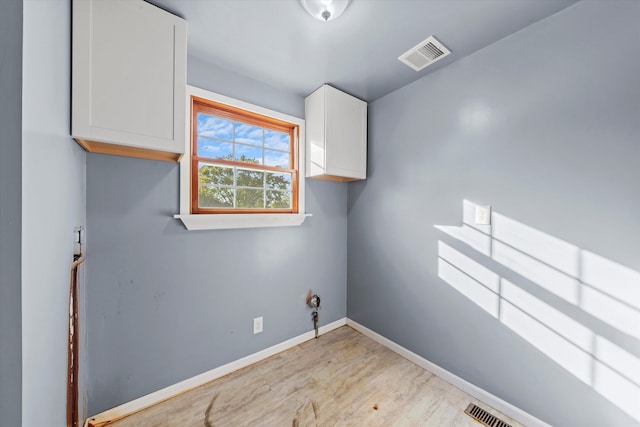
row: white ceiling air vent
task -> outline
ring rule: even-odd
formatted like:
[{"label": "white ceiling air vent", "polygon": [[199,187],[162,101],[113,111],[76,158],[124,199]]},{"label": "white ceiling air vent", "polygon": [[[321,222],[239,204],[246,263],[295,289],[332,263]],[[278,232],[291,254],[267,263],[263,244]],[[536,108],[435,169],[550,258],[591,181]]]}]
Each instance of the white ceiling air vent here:
[{"label": "white ceiling air vent", "polygon": [[416,71],[419,71],[451,53],[446,47],[432,36],[429,37],[400,56],[398,59]]}]

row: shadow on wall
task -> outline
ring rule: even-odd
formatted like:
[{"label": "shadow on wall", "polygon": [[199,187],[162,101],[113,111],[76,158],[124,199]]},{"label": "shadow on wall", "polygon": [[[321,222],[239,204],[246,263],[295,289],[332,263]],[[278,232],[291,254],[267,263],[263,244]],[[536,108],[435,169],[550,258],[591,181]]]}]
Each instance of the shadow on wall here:
[{"label": "shadow on wall", "polygon": [[620,346],[627,338],[614,343],[613,333],[605,339],[606,333],[596,333],[576,318],[587,316],[606,325],[598,331],[611,327],[634,340],[640,340],[640,273],[554,237],[495,212],[491,214],[491,226],[474,225],[475,204],[465,200],[463,204],[463,226],[435,226],[435,227],[531,283],[543,293],[552,293],[551,300],[559,298],[578,308],[578,315],[570,316],[527,292],[517,285],[443,242],[438,242],[438,276],[576,377],[636,420],[640,422],[640,358]]}]

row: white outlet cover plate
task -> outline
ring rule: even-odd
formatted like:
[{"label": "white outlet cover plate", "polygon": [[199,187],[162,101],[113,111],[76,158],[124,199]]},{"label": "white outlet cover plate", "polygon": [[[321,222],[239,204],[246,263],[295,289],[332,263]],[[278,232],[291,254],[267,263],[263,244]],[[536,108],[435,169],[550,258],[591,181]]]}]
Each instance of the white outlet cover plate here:
[{"label": "white outlet cover plate", "polygon": [[481,206],[477,205],[475,212],[475,221],[476,225],[491,225],[491,206],[487,205],[488,206]]},{"label": "white outlet cover plate", "polygon": [[254,318],[253,325],[253,333],[256,334],[263,332],[263,317],[257,317],[259,318]]}]

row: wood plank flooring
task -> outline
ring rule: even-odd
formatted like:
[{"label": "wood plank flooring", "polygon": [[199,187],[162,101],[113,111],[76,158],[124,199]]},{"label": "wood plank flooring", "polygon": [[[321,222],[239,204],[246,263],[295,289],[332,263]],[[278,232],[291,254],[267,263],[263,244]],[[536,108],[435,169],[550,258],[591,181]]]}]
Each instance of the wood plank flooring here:
[{"label": "wood plank flooring", "polygon": [[463,412],[469,403],[475,403],[515,427],[521,425],[356,331],[345,326],[253,365],[211,382],[109,425],[115,427],[148,427],[291,426],[463,426],[476,427],[481,426]]}]

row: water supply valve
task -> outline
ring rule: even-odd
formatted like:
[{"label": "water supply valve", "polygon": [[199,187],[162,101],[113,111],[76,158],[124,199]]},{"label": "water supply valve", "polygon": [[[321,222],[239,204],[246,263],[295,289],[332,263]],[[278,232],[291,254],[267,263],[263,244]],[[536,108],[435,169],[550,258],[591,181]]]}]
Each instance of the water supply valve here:
[{"label": "water supply valve", "polygon": [[320,308],[320,298],[318,294],[313,294],[310,289],[306,298],[306,302],[309,307],[315,309],[312,313],[312,319],[314,326],[315,334],[315,338],[318,339],[318,311]]}]

